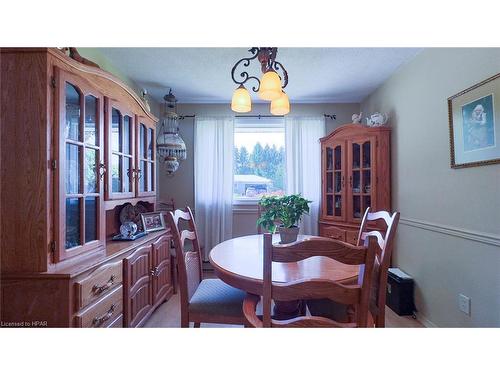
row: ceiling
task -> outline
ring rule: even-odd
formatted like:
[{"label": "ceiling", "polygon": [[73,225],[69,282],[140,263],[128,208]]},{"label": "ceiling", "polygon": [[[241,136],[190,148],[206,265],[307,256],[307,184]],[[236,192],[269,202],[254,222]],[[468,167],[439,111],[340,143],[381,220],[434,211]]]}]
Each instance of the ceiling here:
[{"label": "ceiling", "polygon": [[[292,103],[339,103],[360,102],[372,92],[403,64],[413,58],[422,49],[412,48],[278,48],[277,59],[288,71],[289,81],[286,91]],[[141,87],[146,89],[153,98],[160,102],[171,86],[180,103],[229,103],[236,85],[231,78],[231,69],[238,59],[251,56],[247,48],[99,48],[100,52],[120,71]],[[248,69],[251,75],[261,76],[259,62],[254,60]],[[253,102],[260,102],[255,92],[252,96]]]}]

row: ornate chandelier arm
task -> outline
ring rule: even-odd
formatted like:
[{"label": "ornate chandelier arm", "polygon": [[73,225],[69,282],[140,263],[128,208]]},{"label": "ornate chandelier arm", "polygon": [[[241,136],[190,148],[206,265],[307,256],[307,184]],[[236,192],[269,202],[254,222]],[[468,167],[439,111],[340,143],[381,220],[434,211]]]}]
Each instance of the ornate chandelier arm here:
[{"label": "ornate chandelier arm", "polygon": [[260,81],[257,77],[248,75],[248,72],[244,71],[240,73],[241,80],[236,79],[235,72],[239,64],[242,63],[244,67],[248,67],[251,61],[255,59],[259,54],[259,47],[253,47],[247,50],[253,54],[250,58],[243,58],[238,61],[233,67],[231,71],[231,75],[232,79],[236,84],[241,85],[254,78],[257,82],[257,86],[253,85],[252,89],[254,92],[258,92],[260,85]]},{"label": "ornate chandelier arm", "polygon": [[273,66],[274,70],[278,72],[279,68],[280,69],[283,71],[283,82],[282,87],[283,89],[287,86],[288,82],[288,74],[286,70],[280,62],[274,61]]}]

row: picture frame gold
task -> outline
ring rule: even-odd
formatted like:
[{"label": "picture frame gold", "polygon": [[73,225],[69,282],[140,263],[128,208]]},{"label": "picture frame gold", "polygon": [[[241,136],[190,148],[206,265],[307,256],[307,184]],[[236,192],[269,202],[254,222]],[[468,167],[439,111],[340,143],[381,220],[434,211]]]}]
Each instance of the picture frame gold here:
[{"label": "picture frame gold", "polygon": [[500,163],[500,72],[448,98],[449,133],[450,153],[450,166],[455,169],[496,164]]}]

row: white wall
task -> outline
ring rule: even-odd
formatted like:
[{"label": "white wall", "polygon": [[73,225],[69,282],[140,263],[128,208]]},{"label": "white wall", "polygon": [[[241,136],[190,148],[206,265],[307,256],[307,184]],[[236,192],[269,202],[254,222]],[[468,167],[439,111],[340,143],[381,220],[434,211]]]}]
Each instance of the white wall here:
[{"label": "white wall", "polygon": [[[425,49],[413,60],[399,69],[396,73],[362,103],[361,108],[367,114],[378,110],[391,113],[392,141],[392,208],[400,211],[402,219],[398,232],[394,263],[413,276],[416,283],[416,304],[421,318],[437,326],[500,326],[500,164],[462,169],[450,169],[450,161],[447,98],[483,80],[500,72],[500,49]],[[471,297],[471,317],[458,310],[458,293]]]},{"label": "white wall", "polygon": [[[180,122],[180,134],[186,144],[188,155],[187,160],[182,162],[177,172],[172,176],[168,176],[160,164],[158,169],[159,183],[159,201],[168,201],[173,198],[177,207],[189,206],[194,207],[194,164],[193,159],[194,121],[191,117]],[[350,122],[352,114],[359,112],[359,104],[292,104],[290,115],[312,115],[337,114],[337,120],[327,120],[327,134],[340,125]],[[233,219],[233,237],[256,233],[255,222],[257,218],[257,212],[255,207],[244,206],[235,208]],[[178,113],[184,115],[234,115],[229,104],[178,104]],[[254,104],[251,115],[269,115],[269,105],[263,104]]]},{"label": "white wall", "polygon": [[[132,88],[137,95],[142,98],[142,88],[112,64],[99,50],[99,48],[77,48],[80,55],[94,62],[99,65],[101,69],[106,71],[116,76],[131,88]],[[151,108],[151,112],[157,117],[159,117],[160,111],[160,103],[155,100],[151,97],[147,97]]]}]

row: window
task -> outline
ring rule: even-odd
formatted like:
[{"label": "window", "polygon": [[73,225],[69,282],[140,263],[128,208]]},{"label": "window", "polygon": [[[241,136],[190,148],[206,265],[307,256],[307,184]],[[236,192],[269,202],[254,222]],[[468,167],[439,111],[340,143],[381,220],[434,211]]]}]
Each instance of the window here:
[{"label": "window", "polygon": [[265,118],[261,119],[253,118],[237,118],[235,122],[234,139],[234,166],[233,199],[239,203],[247,201],[257,201],[264,195],[284,195],[285,169],[285,134],[283,118]]}]

